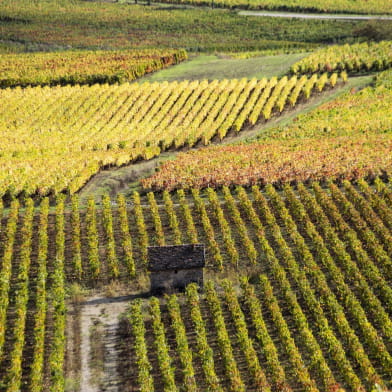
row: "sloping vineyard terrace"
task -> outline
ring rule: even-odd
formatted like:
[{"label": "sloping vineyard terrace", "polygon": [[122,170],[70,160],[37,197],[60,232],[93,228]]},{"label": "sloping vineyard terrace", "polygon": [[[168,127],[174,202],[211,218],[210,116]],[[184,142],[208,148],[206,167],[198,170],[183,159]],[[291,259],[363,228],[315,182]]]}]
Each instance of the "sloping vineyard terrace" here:
[{"label": "sloping vineyard terrace", "polygon": [[[211,389],[217,391],[285,391],[302,390],[314,392],[324,390],[332,391],[350,387],[356,390],[370,390],[372,383],[362,382],[361,371],[355,372],[353,368],[355,362],[352,358],[344,340],[340,340],[334,328],[347,335],[354,334],[354,323],[350,325],[343,314],[343,307],[335,301],[335,311],[343,315],[339,326],[336,319],[327,319],[330,310],[322,310],[315,298],[318,291],[311,279],[304,276],[297,287],[289,274],[275,261],[269,271],[257,276],[251,285],[247,279],[242,279],[240,291],[228,280],[222,280],[218,286],[211,281],[206,282],[205,294],[199,294],[197,286],[193,284],[188,286],[185,295],[171,295],[160,301],[154,297],[146,301],[134,301],[124,322],[132,325],[122,337],[127,343],[121,353],[123,359],[127,358],[136,371],[127,381],[128,385],[151,391],[182,390],[191,391]],[[384,385],[363,350],[356,360],[368,362],[368,368],[361,366],[363,371],[372,373],[380,386]],[[325,296],[330,298],[332,307],[335,296],[329,288]],[[158,345],[162,354],[155,362],[155,349]],[[306,364],[310,358],[317,362],[311,366]],[[306,303],[311,301],[315,307],[309,310]],[[333,353],[329,354],[330,344],[335,344]],[[186,362],[180,361],[186,351]],[[298,264],[295,274],[301,275]],[[308,295],[312,298],[305,301],[303,295]],[[134,349],[137,360],[131,358]],[[359,351],[362,345],[357,341]],[[269,257],[274,260],[273,252]],[[281,293],[282,285],[286,290]]]},{"label": "sloping vineyard terrace", "polygon": [[292,74],[308,74],[327,72],[346,71],[350,74],[362,72],[379,71],[392,67],[392,41],[384,41],[377,43],[367,42],[350,45],[336,45],[323,48],[318,50],[296,63],[291,68]]},{"label": "sloping vineyard terrace", "polygon": [[[156,174],[142,181],[143,186],[148,189],[163,189],[217,187],[224,185],[247,185],[271,183],[279,184],[298,180],[302,181],[332,179],[355,179],[367,176],[373,178],[379,175],[390,176],[392,168],[392,110],[392,91],[390,87],[391,71],[386,71],[378,77],[377,87],[368,87],[358,92],[352,91],[308,113],[299,116],[289,125],[268,130],[258,135],[259,140],[241,144],[222,146],[214,146],[198,151],[181,152],[175,159],[164,163]],[[228,160],[232,165],[225,165]]]},{"label": "sloping vineyard terrace", "polygon": [[118,50],[163,48],[170,49],[174,47],[186,49],[190,52],[226,52],[304,48],[317,44],[352,41],[353,30],[361,27],[364,22],[354,21],[329,21],[292,19],[278,20],[274,18],[244,17],[228,10],[200,7],[165,7],[158,3],[153,3],[147,7],[130,2],[90,1],[47,0],[40,2],[38,8],[35,1],[18,0],[3,0],[0,4],[1,21],[0,26],[1,47],[23,51],[80,49],[101,50]]},{"label": "sloping vineyard terrace", "polygon": [[[145,189],[151,189],[156,191],[164,189],[171,190],[182,188],[188,189],[195,187],[199,188],[229,186],[237,184],[247,186],[251,185],[272,183],[276,185],[289,182],[335,179],[348,179],[353,180],[363,177],[373,178],[382,175],[390,177],[392,173],[392,139],[390,135],[368,135],[366,136],[344,136],[324,138],[308,138],[306,143],[295,141],[286,142],[276,141],[262,142],[231,146],[214,146],[204,150],[181,153],[173,160],[166,162],[161,166],[159,172],[148,178],[141,181]],[[224,164],[229,161],[230,167]]]},{"label": "sloping vineyard terrace", "polygon": [[49,53],[29,53],[0,55],[0,88],[22,86],[82,84],[107,83],[111,84],[128,82],[136,79],[146,74],[180,62],[186,59],[188,54],[183,50],[141,50],[137,51],[73,51]]},{"label": "sloping vineyard terrace", "polygon": [[180,82],[109,85],[21,88],[0,90],[0,133],[2,141],[0,148],[0,196],[37,195],[43,196],[64,191],[75,193],[95,174],[104,166],[122,166],[141,158],[149,159],[170,148],[192,147],[199,143],[207,145],[214,139],[223,140],[229,131],[239,132],[249,125],[253,125],[260,121],[266,121],[311,95],[335,86],[339,81],[337,75],[325,75],[319,76],[264,79]]},{"label": "sloping vineyard terrace", "polygon": [[[392,14],[390,4],[381,0],[356,1],[344,0],[339,1],[331,0],[281,0],[215,0],[214,5],[220,7],[237,8],[274,10],[293,11],[309,11],[321,13],[327,12],[332,13],[340,13],[383,14]],[[171,3],[175,3],[199,5],[205,5],[210,6],[210,2],[206,0],[164,0],[164,2]]]}]

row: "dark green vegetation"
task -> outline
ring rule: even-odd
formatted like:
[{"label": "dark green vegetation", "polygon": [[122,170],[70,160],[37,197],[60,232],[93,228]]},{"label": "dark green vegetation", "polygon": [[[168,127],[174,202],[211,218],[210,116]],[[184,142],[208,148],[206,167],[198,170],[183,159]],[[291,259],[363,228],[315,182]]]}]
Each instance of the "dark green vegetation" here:
[{"label": "dark green vegetation", "polygon": [[[41,0],[37,1],[15,0],[3,0],[0,4],[0,46],[5,50],[10,47],[16,50],[54,50],[84,48],[94,49],[165,48],[171,47],[184,48],[191,51],[240,51],[297,47],[305,46],[309,43],[331,43],[353,41],[354,31],[359,32],[368,23],[351,21],[313,21],[294,19],[280,20],[272,18],[249,17],[241,16],[228,10],[194,9],[181,8],[173,9],[156,5],[151,6],[82,1]],[[359,39],[366,37],[366,33],[359,33]]]}]

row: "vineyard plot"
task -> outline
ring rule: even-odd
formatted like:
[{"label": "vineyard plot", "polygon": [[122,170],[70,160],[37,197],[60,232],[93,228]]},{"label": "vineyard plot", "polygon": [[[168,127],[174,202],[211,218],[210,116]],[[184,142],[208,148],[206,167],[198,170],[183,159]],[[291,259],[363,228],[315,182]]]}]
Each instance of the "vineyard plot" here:
[{"label": "vineyard plot", "polygon": [[[324,391],[339,387],[348,388],[347,382],[353,383],[353,387],[368,390],[375,381],[385,386],[385,379],[367,380],[355,366],[352,374],[348,373],[354,360],[347,351],[342,351],[342,363],[334,361],[336,353],[329,353],[328,344],[323,338],[325,331],[319,330],[310,310],[303,303],[298,292],[301,288],[287,282],[288,293],[282,293],[278,282],[269,273],[256,276],[252,285],[245,278],[241,282],[241,288],[234,286],[228,279],[216,284],[207,281],[205,293],[198,293],[196,284],[188,286],[185,294],[170,295],[160,300],[156,298],[132,301],[128,311],[122,318],[118,335],[123,342],[118,348],[117,354],[121,361],[120,383],[124,391],[141,390],[168,391],[187,390],[246,391],[285,390]],[[331,323],[328,331],[332,339],[339,337]],[[306,335],[310,341],[305,345],[302,339]],[[348,369],[341,368],[346,361]],[[313,361],[317,354],[317,366]]]},{"label": "vineyard plot", "polygon": [[[78,326],[77,307],[67,306],[66,296],[74,283],[106,292],[115,291],[118,284],[140,294],[149,289],[145,260],[147,245],[199,242],[206,244],[206,278],[218,282],[217,287],[207,282],[205,294],[198,294],[195,288],[189,288],[186,294],[151,302],[145,299],[134,301],[123,321],[106,332],[104,326],[100,331],[103,341],[109,343],[120,332],[125,345],[114,350],[97,347],[96,352],[107,350],[112,364],[119,355],[125,367],[118,370],[122,388],[130,391],[143,383],[145,390],[178,390],[187,384],[188,390],[208,389],[223,390],[280,390],[329,391],[339,385],[348,390],[370,389],[374,383],[390,387],[392,323],[391,257],[389,251],[391,185],[378,179],[374,186],[362,181],[357,185],[345,183],[340,187],[332,183],[322,187],[316,183],[309,187],[299,183],[295,188],[287,185],[279,192],[273,186],[229,189],[142,195],[135,193],[127,206],[123,196],[112,202],[105,196],[100,206],[91,201],[81,208],[76,197],[70,205],[59,197],[55,209],[49,210],[48,200],[44,198],[36,213],[30,200],[24,205],[14,201],[1,220],[0,246],[1,258],[1,355],[0,378],[6,391],[23,390],[30,391],[62,391],[70,371],[70,339],[76,342],[83,330]],[[71,333],[66,323],[66,314],[71,310],[67,321],[76,323]],[[251,283],[237,277],[242,275],[252,276]],[[233,282],[221,281],[228,276]]]},{"label": "vineyard plot", "polygon": [[[338,2],[331,0],[262,0],[216,0],[217,7],[240,8],[256,10],[280,10],[285,12],[289,11],[294,12],[305,12],[305,11],[321,13],[330,13],[375,14],[391,13],[391,8],[388,3],[377,0],[369,0],[365,2],[355,2],[347,0],[342,0]],[[210,6],[210,3],[206,0],[183,0],[185,4]],[[163,2],[173,3],[173,0],[166,0]]]},{"label": "vineyard plot", "polygon": [[296,63],[291,68],[291,72],[295,74],[314,73],[344,71],[351,74],[360,72],[381,71],[392,66],[391,56],[392,50],[392,41],[384,41],[379,43],[363,43],[350,45],[332,46],[318,50]]},{"label": "vineyard plot", "polygon": [[265,121],[315,94],[336,86],[337,75],[316,77],[305,83],[306,76],[298,81],[297,77],[266,80],[251,80],[193,81],[133,84],[80,86],[21,88],[0,90],[0,133],[2,140],[0,163],[0,197],[10,198],[20,195],[34,195],[43,196],[62,192],[75,193],[95,174],[105,167],[126,165],[139,159],[151,159],[165,150],[196,146],[200,143],[206,145],[215,140],[220,141],[230,132],[236,134],[250,125]]},{"label": "vineyard plot", "polygon": [[[256,140],[240,143],[211,146],[207,148],[177,153],[175,159],[164,162],[159,171],[141,181],[143,188],[151,190],[173,190],[179,188],[199,188],[272,183],[278,185],[293,181],[325,181],[329,179],[342,179],[355,180],[365,177],[389,176],[392,165],[392,142],[390,129],[392,125],[392,93],[391,86],[392,74],[390,70],[379,74],[375,85],[358,91],[353,90],[307,113],[301,114],[289,124],[271,128],[259,133]],[[306,95],[325,86],[327,77],[325,73],[319,77],[315,74],[308,79],[300,78],[286,100],[286,104],[298,98],[298,87],[302,86],[300,92]],[[287,93],[288,82],[284,88],[276,79],[271,79],[266,85],[263,91],[271,95],[270,99],[276,99],[270,89],[283,88],[276,104],[278,106]],[[253,113],[257,117],[261,111],[268,116],[267,103],[264,109],[255,104],[248,121],[253,122]],[[335,82],[331,76],[330,83]],[[260,98],[259,102],[266,101]]]},{"label": "vineyard plot", "polygon": [[65,85],[105,83],[111,84],[129,82],[146,74],[180,62],[187,58],[187,53],[183,50],[151,50],[145,51],[72,51],[48,53],[28,53],[3,55],[0,59],[0,68],[1,72],[0,83],[1,88],[23,86]]}]

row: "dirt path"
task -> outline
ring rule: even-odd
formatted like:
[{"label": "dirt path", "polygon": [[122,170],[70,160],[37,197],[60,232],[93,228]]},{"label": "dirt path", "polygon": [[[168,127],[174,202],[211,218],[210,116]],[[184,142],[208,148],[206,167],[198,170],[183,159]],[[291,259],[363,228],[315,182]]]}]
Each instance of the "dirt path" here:
[{"label": "dirt path", "polygon": [[81,365],[80,386],[80,390],[84,392],[99,392],[98,387],[92,383],[92,374],[90,370],[90,333],[93,323],[93,318],[98,318],[100,313],[100,306],[95,306],[83,305],[81,312],[81,329],[82,333],[81,340]]},{"label": "dirt path", "polygon": [[128,194],[132,193],[133,187],[138,188],[138,183],[141,179],[150,176],[166,159],[174,158],[177,152],[164,152],[157,157],[147,161],[142,161],[118,168],[118,167],[102,170],[91,178],[89,182],[79,191],[79,196],[81,204],[85,204],[89,197],[94,196],[97,202],[101,202],[101,197],[106,193],[110,195],[113,200],[118,193],[124,193]]},{"label": "dirt path", "polygon": [[313,14],[303,13],[281,12],[255,11],[239,11],[238,13],[239,15],[248,16],[272,17],[281,18],[287,18],[310,19],[317,19],[340,20],[352,20],[356,21],[367,20],[392,20],[392,16],[381,16],[373,15],[375,16],[361,15],[354,15],[332,14]]},{"label": "dirt path", "polygon": [[119,327],[119,315],[125,311],[132,296],[127,296],[115,298],[106,298],[98,296],[91,298],[81,305],[81,317],[80,317],[82,336],[81,337],[81,359],[80,382],[80,391],[85,392],[121,392],[117,370],[117,349],[119,337],[117,332]]}]

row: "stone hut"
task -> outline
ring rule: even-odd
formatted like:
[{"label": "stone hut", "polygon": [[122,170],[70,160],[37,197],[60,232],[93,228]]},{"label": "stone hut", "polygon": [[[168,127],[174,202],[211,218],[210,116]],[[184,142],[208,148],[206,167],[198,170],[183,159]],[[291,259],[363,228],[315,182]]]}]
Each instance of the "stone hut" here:
[{"label": "stone hut", "polygon": [[188,284],[196,282],[199,286],[203,286],[203,269],[205,266],[205,247],[201,244],[189,244],[191,245],[159,246],[152,246],[148,247],[148,269],[150,273],[151,291],[153,295],[176,291],[183,291]]}]

